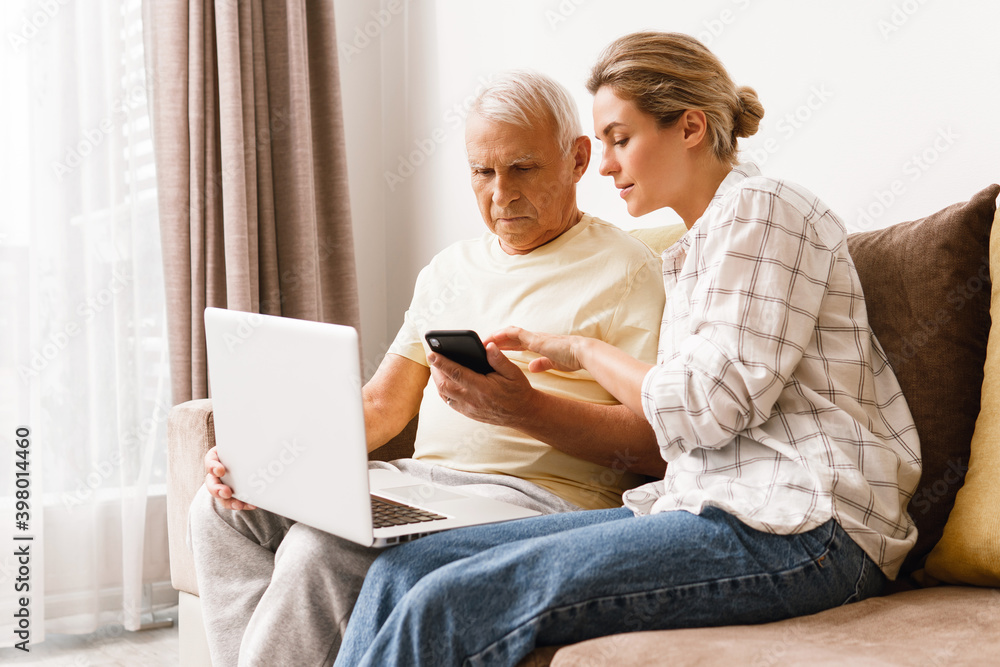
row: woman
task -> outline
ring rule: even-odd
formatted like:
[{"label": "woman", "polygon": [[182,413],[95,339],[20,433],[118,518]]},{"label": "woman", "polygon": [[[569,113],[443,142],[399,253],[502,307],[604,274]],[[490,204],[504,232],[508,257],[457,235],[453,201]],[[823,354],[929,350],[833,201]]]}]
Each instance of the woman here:
[{"label": "woman", "polygon": [[595,132],[605,148],[600,173],[612,177],[633,216],[668,206],[680,215],[690,231],[663,255],[666,302],[657,365],[650,367],[599,341],[509,329],[491,336],[489,345],[537,352],[531,371],[587,369],[610,393],[651,422],[668,471],[664,479],[625,493],[625,508],[544,517],[435,535],[383,554],[369,573],[337,664],[392,665],[514,664],[535,646],[566,643],[625,631],[767,622],[815,612],[878,594],[888,578],[893,578],[917,534],[905,508],[920,476],[919,441],[904,397],[868,324],[861,288],[848,252],[843,224],[822,202],[798,185],[763,177],[754,165],[736,165],[736,139],[754,134],[764,111],[752,88],[736,88],[720,62],[699,42],[681,34],[639,33],[616,40],[602,54],[587,85],[594,98]]}]

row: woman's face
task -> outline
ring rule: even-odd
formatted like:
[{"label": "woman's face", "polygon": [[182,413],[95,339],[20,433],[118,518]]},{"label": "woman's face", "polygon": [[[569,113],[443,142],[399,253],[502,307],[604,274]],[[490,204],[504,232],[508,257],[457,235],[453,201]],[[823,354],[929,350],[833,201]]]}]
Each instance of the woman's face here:
[{"label": "woman's face", "polygon": [[593,108],[595,131],[598,140],[603,146],[603,157],[600,163],[600,174],[612,177],[631,216],[640,216],[666,206],[677,208],[677,197],[683,194],[686,168],[686,152],[683,140],[683,131],[678,123],[666,128],[660,128],[655,118],[639,110],[632,101],[621,100],[609,86],[603,86],[595,94]]}]

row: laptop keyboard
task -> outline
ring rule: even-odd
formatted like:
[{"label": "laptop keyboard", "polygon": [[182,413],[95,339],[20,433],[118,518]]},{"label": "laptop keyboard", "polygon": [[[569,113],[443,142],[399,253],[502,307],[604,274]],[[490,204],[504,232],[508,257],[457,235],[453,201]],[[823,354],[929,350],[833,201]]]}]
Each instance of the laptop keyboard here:
[{"label": "laptop keyboard", "polygon": [[372,496],[371,501],[373,527],[378,528],[428,522],[447,518],[446,516],[414,507],[397,503]]}]

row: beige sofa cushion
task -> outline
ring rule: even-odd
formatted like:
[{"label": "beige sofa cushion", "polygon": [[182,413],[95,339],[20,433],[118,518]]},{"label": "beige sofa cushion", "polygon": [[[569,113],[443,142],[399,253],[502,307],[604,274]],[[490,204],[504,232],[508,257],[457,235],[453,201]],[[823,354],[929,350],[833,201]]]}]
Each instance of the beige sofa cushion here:
[{"label": "beige sofa cushion", "polygon": [[684,224],[676,224],[667,226],[651,228],[630,230],[630,234],[644,243],[658,255],[662,254],[663,251],[682,237],[688,231]]},{"label": "beige sofa cushion", "polygon": [[972,440],[970,462],[964,485],[957,495],[954,507],[946,523],[943,536],[927,559],[926,573],[935,579],[953,583],[965,583],[986,586],[1000,586],[1000,325],[1000,274],[1000,210],[993,225],[990,248],[990,263],[992,278],[992,296],[991,315],[994,325],[990,331],[982,392],[983,409],[979,415]]},{"label": "beige sofa cushion", "polygon": [[997,620],[1000,616],[1000,590],[944,586],[936,588],[910,591],[831,609],[818,614],[763,625],[657,631],[608,636],[560,648],[551,663],[552,667],[576,667],[581,665],[627,667],[668,665],[672,667],[716,665],[745,665],[914,666],[941,665],[956,666],[994,664],[1000,653],[1000,634],[997,630]]}]

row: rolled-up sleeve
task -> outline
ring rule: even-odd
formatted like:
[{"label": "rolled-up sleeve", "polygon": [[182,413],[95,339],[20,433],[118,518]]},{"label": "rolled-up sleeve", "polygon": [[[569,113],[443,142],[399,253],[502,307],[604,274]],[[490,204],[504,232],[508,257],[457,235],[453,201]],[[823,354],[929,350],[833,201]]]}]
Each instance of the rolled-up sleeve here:
[{"label": "rolled-up sleeve", "polygon": [[677,294],[669,297],[664,322],[666,346],[660,364],[649,370],[642,384],[642,403],[646,418],[653,425],[663,457],[669,462],[691,449],[723,447],[739,433],[765,422],[812,338],[834,265],[836,248],[828,246],[811,223],[812,215],[769,192],[743,188],[727,205],[727,213],[704,220],[706,227],[697,229],[676,281]]}]

